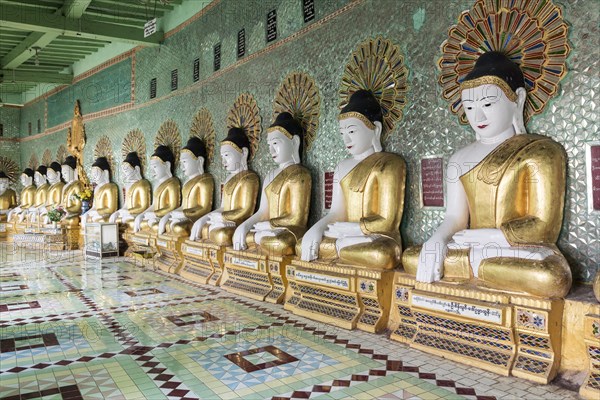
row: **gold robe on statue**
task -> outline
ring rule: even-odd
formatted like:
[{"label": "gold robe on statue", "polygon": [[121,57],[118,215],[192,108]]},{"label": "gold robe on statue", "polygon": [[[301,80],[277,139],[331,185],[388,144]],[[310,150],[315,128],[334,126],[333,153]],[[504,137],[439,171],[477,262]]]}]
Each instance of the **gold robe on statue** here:
[{"label": "gold robe on statue", "polygon": [[[125,196],[125,207],[131,216],[135,218],[138,215],[147,209],[151,205],[152,189],[149,181],[145,179],[140,179],[132,184],[126,191]],[[127,221],[125,225],[126,228],[133,229],[134,225],[134,219]],[[121,218],[118,218],[116,222],[122,223]]]},{"label": "gold robe on statue", "polygon": [[[468,201],[470,217],[470,229],[491,228],[500,229],[512,247],[544,247],[552,249],[554,254],[542,260],[531,260],[522,258],[500,257],[489,258],[482,261],[479,268],[478,277],[489,287],[503,290],[523,292],[544,297],[564,297],[569,291],[572,281],[571,273],[568,263],[555,245],[562,225],[566,179],[566,155],[562,146],[548,137],[530,134],[515,135],[501,144],[470,171],[460,177]],[[470,279],[472,271],[469,259],[469,250],[449,250],[444,265],[444,277]],[[416,275],[420,247],[408,248],[403,257],[404,268],[408,272]]]},{"label": "gold robe on statue", "polygon": [[[181,187],[179,179],[175,177],[170,177],[159,185],[154,191],[153,198],[154,213],[159,218],[179,207],[181,200]],[[150,228],[146,219],[141,225],[141,230],[146,230]],[[153,232],[158,232],[158,224],[154,224],[151,228]]]},{"label": "gold robe on statue", "polygon": [[116,211],[118,207],[118,186],[114,183],[110,182],[105,184],[101,187],[96,189],[94,193],[94,197],[93,201],[96,212],[102,217],[101,220],[96,222],[108,222],[110,215]]},{"label": "gold robe on statue", "polygon": [[81,181],[77,180],[66,184],[63,189],[62,194],[62,205],[67,213],[63,220],[64,224],[72,226],[77,226],[79,223],[79,219],[81,212],[81,201],[73,196],[85,189]]},{"label": "gold robe on statue", "polygon": [[62,203],[62,194],[65,184],[60,181],[50,186],[48,190],[48,197],[46,203],[46,207],[48,211],[53,210],[51,209],[56,208]]},{"label": "gold robe on statue", "polygon": [[[268,202],[269,218],[271,229],[282,228],[286,230],[274,236],[263,237],[257,247],[265,254],[280,256],[291,255],[295,254],[295,246],[297,242],[306,232],[309,213],[312,180],[310,172],[307,168],[299,164],[294,164],[282,170],[264,190]],[[254,239],[255,233],[250,231],[247,236],[248,249],[255,245]]]},{"label": "gold robe on statue", "polygon": [[[4,193],[0,195],[0,211],[8,212],[11,209],[17,206],[16,198],[16,194],[14,190],[10,189],[6,189]],[[7,222],[7,214],[0,214],[0,222]]]},{"label": "gold robe on statue", "polygon": [[[362,243],[345,247],[337,255],[336,238],[323,237],[319,250],[319,261],[329,262],[337,258],[344,264],[363,266],[372,269],[394,269],[400,262],[402,251],[400,233],[399,229],[403,213],[406,170],[405,162],[401,157],[395,154],[384,152],[377,152],[363,160],[352,169],[340,182],[342,192],[346,207],[346,216],[342,222],[356,222],[360,224],[362,233],[366,235],[371,235],[375,239],[369,243]],[[297,244],[297,251],[300,255],[301,244]]]},{"label": "gold robe on statue", "polygon": [[33,206],[35,201],[35,196],[37,189],[35,185],[29,185],[22,190],[20,196],[20,202],[19,206],[23,209],[27,209]]},{"label": "gold robe on statue", "polygon": [[189,236],[192,227],[194,222],[212,210],[214,187],[214,180],[211,174],[205,173],[188,180],[182,188],[182,210],[184,214],[188,219],[184,221],[179,221],[173,224],[172,229],[170,222],[166,227],[166,232],[178,236]]},{"label": "gold robe on statue", "polygon": [[48,193],[50,186],[48,183],[46,183],[36,188],[33,207],[36,207],[45,206],[47,202],[48,198]]},{"label": "gold robe on statue", "polygon": [[236,228],[239,224],[251,216],[254,212],[256,204],[259,186],[259,179],[257,173],[247,170],[239,173],[233,177],[224,185],[221,204],[224,210],[222,216],[224,220],[236,223],[233,227],[216,228],[209,232],[209,224],[204,225],[202,231],[202,239],[207,239],[220,246],[232,246],[232,238]]}]

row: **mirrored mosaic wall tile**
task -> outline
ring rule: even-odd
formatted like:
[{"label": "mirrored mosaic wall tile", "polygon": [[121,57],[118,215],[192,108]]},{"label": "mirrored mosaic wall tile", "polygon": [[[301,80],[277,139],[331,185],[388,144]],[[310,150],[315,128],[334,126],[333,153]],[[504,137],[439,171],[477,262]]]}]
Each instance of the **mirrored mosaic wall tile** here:
[{"label": "mirrored mosaic wall tile", "polygon": [[[395,0],[315,1],[317,18],[308,24],[302,22],[301,1],[284,0],[236,2],[224,0],[195,22],[169,38],[161,48],[140,50],[135,53],[135,105],[133,109],[87,122],[86,169],[90,166],[94,146],[102,135],[109,135],[114,146],[113,153],[118,161],[122,140],[131,129],[138,128],[144,133],[149,155],[158,129],[167,118],[176,121],[185,142],[195,113],[204,106],[212,115],[218,141],[226,135],[225,118],[236,97],[243,92],[250,92],[257,101],[265,129],[271,122],[274,96],[282,80],[292,71],[303,71],[315,79],[321,98],[321,116],[316,140],[303,160],[313,173],[313,187],[310,223],[314,223],[324,214],[322,185],[325,171],[332,171],[340,160],[347,156],[338,133],[337,121],[340,79],[349,56],[359,43],[370,37],[380,35],[397,43],[404,55],[409,74],[409,91],[403,118],[384,143],[386,150],[398,153],[406,159],[408,169],[404,215],[401,230],[405,246],[424,242],[440,223],[444,212],[420,208],[419,195],[419,162],[424,155],[443,154],[446,161],[453,152],[475,139],[470,128],[460,124],[441,97],[436,63],[441,54],[439,46],[446,39],[448,29],[457,22],[459,14],[473,5],[473,0],[399,1]],[[599,55],[598,48],[600,3],[570,0],[555,0],[570,27],[569,36],[572,51],[567,62],[569,71],[557,95],[543,113],[532,118],[528,126],[528,132],[548,135],[563,144],[569,157],[565,217],[558,245],[569,260],[576,281],[590,281],[598,268],[600,256],[600,214],[588,214],[585,178],[585,142],[600,138],[597,109],[600,99]],[[25,165],[32,154],[42,155],[42,149],[51,148],[54,152],[66,139],[66,130],[62,130],[21,144],[21,165]],[[277,9],[278,37],[273,48],[267,48],[265,35],[266,13],[273,8]],[[250,165],[264,178],[273,167],[263,138],[258,153]],[[237,31],[246,28],[247,56],[238,62],[236,53]],[[221,42],[221,71],[213,72],[213,46]],[[218,187],[226,175],[218,162],[210,166]],[[169,83],[171,70],[179,68],[179,89],[171,93]],[[193,61],[200,56],[200,82],[194,84],[192,77]],[[157,99],[149,100],[149,83],[154,76],[158,79]],[[37,102],[22,111],[23,115],[39,113]],[[120,183],[119,163],[113,178]],[[306,27],[307,32],[291,37]]]}]

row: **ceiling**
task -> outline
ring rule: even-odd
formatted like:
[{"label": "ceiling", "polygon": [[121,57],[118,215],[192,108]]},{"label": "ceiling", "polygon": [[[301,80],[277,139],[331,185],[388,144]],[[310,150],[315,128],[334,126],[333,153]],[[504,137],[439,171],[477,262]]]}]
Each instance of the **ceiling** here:
[{"label": "ceiling", "polygon": [[143,38],[143,29],[145,22],[155,17],[160,18],[181,4],[183,0],[0,0],[0,98],[5,94],[17,94],[25,92],[41,84],[69,84],[73,81],[72,65],[111,43],[124,43],[147,46],[158,46],[164,36],[162,32],[157,32],[147,38]]}]

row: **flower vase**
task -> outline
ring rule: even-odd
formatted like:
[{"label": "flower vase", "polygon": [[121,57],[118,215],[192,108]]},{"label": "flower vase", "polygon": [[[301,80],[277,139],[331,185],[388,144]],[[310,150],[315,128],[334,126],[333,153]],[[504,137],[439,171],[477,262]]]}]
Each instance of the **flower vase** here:
[{"label": "flower vase", "polygon": [[83,214],[83,213],[87,212],[90,208],[90,206],[89,201],[82,201],[81,213]]},{"label": "flower vase", "polygon": [[52,221],[52,227],[55,231],[58,227],[58,223],[56,221]]}]

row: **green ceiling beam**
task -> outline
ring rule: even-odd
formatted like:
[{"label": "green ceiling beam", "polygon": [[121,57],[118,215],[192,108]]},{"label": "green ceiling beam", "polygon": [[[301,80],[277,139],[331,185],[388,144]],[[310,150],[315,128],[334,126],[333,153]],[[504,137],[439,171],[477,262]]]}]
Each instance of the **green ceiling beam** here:
[{"label": "green ceiling beam", "polygon": [[71,84],[73,79],[73,74],[64,74],[36,72],[29,72],[17,70],[4,70],[0,70],[0,81],[4,84],[9,83],[48,83],[67,84]]},{"label": "green ceiling beam", "polygon": [[12,69],[16,68],[35,54],[35,52],[30,50],[31,48],[36,46],[42,48],[48,44],[58,36],[58,34],[52,33],[32,32],[19,44],[0,60],[0,66],[5,69]]},{"label": "green ceiling beam", "polygon": [[30,31],[54,33],[60,35],[89,38],[103,40],[116,41],[139,45],[158,46],[163,38],[163,34],[159,32],[147,38],[143,38],[143,29],[137,28],[127,27],[115,24],[101,23],[86,20],[83,24],[80,20],[76,20],[52,13],[36,12],[24,12],[23,8],[16,6],[5,4],[0,5],[0,23],[6,27]]}]

